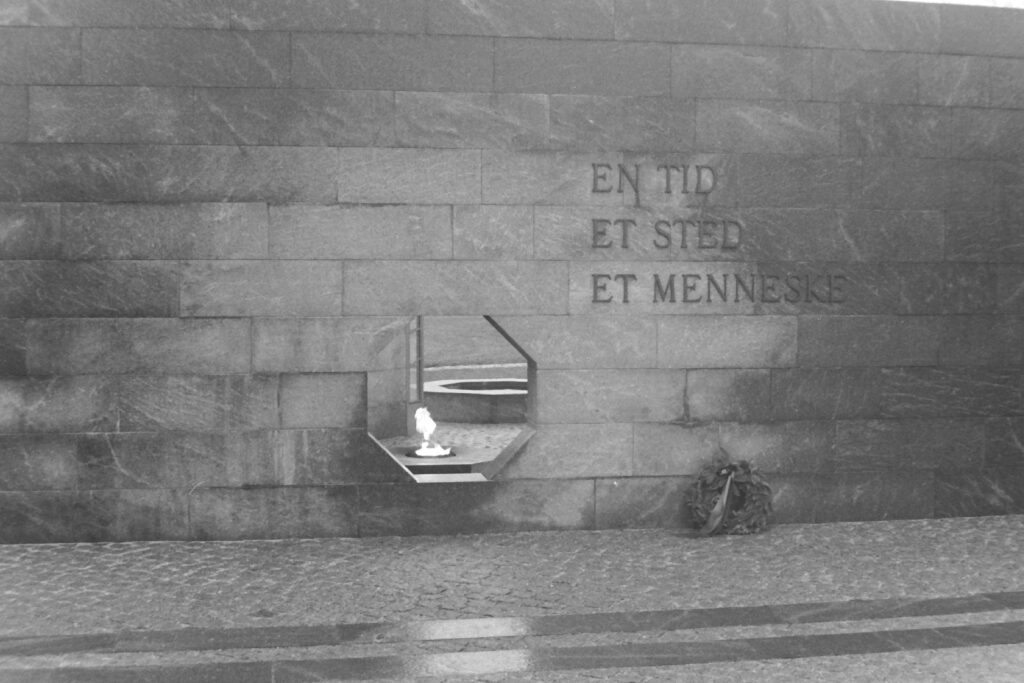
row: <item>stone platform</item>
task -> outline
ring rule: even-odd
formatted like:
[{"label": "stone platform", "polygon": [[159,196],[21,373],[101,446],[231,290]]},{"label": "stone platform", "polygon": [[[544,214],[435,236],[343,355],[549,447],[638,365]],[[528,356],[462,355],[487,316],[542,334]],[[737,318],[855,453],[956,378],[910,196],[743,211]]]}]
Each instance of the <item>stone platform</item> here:
[{"label": "stone platform", "polygon": [[1024,516],[776,526],[760,536],[701,538],[673,530],[590,531],[398,538],[0,546],[0,681],[7,683],[81,681],[206,681],[259,683],[359,679],[415,680],[844,681],[1018,681],[1024,668]]}]

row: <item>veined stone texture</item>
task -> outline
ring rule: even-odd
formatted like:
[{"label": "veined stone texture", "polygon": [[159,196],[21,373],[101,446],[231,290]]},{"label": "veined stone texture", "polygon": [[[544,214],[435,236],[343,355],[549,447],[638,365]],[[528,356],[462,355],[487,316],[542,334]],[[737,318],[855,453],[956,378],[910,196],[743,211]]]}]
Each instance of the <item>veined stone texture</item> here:
[{"label": "veined stone texture", "polygon": [[[0,5],[0,527],[14,541],[191,540],[681,526],[687,488],[703,465],[722,452],[760,468],[774,487],[780,523],[1024,512],[1024,10],[860,0],[19,0]],[[419,483],[378,441],[410,436],[421,354],[427,378],[528,378],[528,423],[482,482]]]}]

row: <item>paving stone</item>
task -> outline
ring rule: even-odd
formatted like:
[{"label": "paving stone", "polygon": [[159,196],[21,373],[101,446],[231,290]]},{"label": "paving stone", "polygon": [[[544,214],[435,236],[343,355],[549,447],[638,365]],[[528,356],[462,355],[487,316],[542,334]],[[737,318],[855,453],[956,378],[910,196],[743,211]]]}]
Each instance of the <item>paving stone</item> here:
[{"label": "paving stone", "polygon": [[0,82],[10,85],[81,84],[83,68],[79,45],[79,31],[75,29],[55,28],[36,28],[0,26]]},{"label": "paving stone", "polygon": [[486,0],[471,7],[455,0],[442,0],[427,4],[427,32],[437,34],[509,36],[545,38],[611,39],[613,35],[614,1],[610,0],[591,2],[584,0],[561,0],[551,1],[531,0],[510,4],[494,0]]}]

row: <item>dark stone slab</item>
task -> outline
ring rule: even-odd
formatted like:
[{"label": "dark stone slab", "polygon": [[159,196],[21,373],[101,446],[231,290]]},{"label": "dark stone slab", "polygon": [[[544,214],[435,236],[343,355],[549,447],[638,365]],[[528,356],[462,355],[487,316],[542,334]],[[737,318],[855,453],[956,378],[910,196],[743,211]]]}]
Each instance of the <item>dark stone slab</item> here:
[{"label": "dark stone slab", "polygon": [[425,30],[426,12],[424,0],[382,0],[354,5],[342,5],[332,2],[311,2],[304,0],[239,0],[231,4],[232,27],[247,30],[275,30],[349,32],[421,33]]},{"label": "dark stone slab", "polygon": [[401,355],[400,365],[405,363],[405,338],[409,319],[389,317],[348,317],[341,318],[279,318],[256,319],[253,324],[253,367],[256,372],[342,372],[393,367],[391,360],[397,354]]},{"label": "dark stone slab", "polygon": [[854,366],[865,365],[878,366],[933,365],[937,363],[944,320],[938,317],[916,316],[912,318],[892,316],[801,316],[799,322],[799,339],[798,364],[802,366]]},{"label": "dark stone slab", "polygon": [[988,417],[1021,415],[1024,411],[1022,372],[1018,369],[971,367],[951,368],[881,368],[878,401],[883,416],[897,418],[932,417]]},{"label": "dark stone slab", "polygon": [[0,433],[71,433],[96,431],[101,432],[112,431],[118,421],[116,384],[113,380],[99,376],[73,376],[42,379],[0,379],[0,394],[3,398],[2,403],[7,407],[0,415]]},{"label": "dark stone slab", "polygon": [[717,152],[782,153],[798,155],[827,155],[839,152],[839,106],[834,104],[815,102],[789,102],[701,100],[698,105],[696,140],[698,148]]},{"label": "dark stone slab", "polygon": [[615,7],[616,37],[621,40],[645,40],[687,43],[735,44],[750,45],[783,45],[787,43],[785,5],[777,0],[757,0],[751,3],[740,0],[681,0],[618,0]]},{"label": "dark stone slab", "polygon": [[[891,472],[852,472],[796,483],[795,495],[802,498],[811,498],[812,519],[816,523],[886,519],[915,519],[932,517],[935,503],[934,494],[934,477],[931,470],[908,472],[902,475]],[[776,507],[780,524],[785,517],[785,507],[777,496]]]},{"label": "dark stone slab", "polygon": [[372,482],[395,482],[408,481],[409,477],[391,457],[367,435],[365,429],[310,429],[306,430],[280,430],[247,434],[250,450],[269,451],[268,464],[272,465],[274,483],[288,486],[336,485]]},{"label": "dark stone slab", "polygon": [[631,424],[613,423],[609,424],[546,424],[540,426],[527,444],[500,472],[498,479],[570,479],[574,478],[628,476],[635,473],[633,436],[634,428]]},{"label": "dark stone slab", "polygon": [[[951,210],[966,211],[990,211],[998,208],[1004,186],[1019,181],[1019,175],[1012,163],[1004,166],[990,160],[954,159],[946,162],[948,167],[949,187],[947,205]],[[1012,181],[1003,174],[1012,175]],[[1005,173],[1011,169],[1012,173]]]},{"label": "dark stone slab", "polygon": [[841,112],[842,153],[857,156],[944,157],[949,155],[951,147],[962,143],[958,139],[959,130],[954,122],[956,114],[952,114],[946,108],[931,107],[850,103],[843,103]]},{"label": "dark stone slab", "polygon": [[731,159],[725,173],[735,183],[733,204],[751,207],[776,207],[797,208],[820,207],[844,207],[849,205],[852,180],[857,169],[853,160],[835,156],[794,158],[776,155],[746,155]]},{"label": "dark stone slab", "polygon": [[613,39],[614,0],[602,0],[595,2],[588,0],[527,0],[510,4],[501,0],[486,0],[470,5],[454,0],[439,0],[427,3],[427,32],[435,34],[478,35],[506,37],[604,39]]},{"label": "dark stone slab", "polygon": [[489,92],[493,90],[494,66],[494,48],[492,39],[473,37],[377,35],[354,34],[297,33],[292,37],[292,85],[301,88],[334,88],[354,90],[386,90],[454,92]]},{"label": "dark stone slab", "polygon": [[937,6],[905,3],[887,3],[841,0],[793,0],[788,4],[789,35],[794,44],[804,47],[845,48],[868,50],[888,50],[902,52],[935,52],[939,50],[940,28],[940,14]]},{"label": "dark stone slab", "polygon": [[469,205],[453,207],[452,223],[453,237],[453,255],[456,259],[479,260],[524,260],[534,257],[534,208],[529,206],[501,206]]},{"label": "dark stone slab", "polygon": [[944,365],[980,365],[995,366],[1024,365],[1024,349],[1018,342],[1024,338],[1024,316],[956,316],[943,319],[939,351],[939,362]]},{"label": "dark stone slab", "polygon": [[997,71],[991,60],[986,58],[955,55],[927,55],[920,58],[919,100],[923,104],[950,106],[986,106],[991,102],[995,104],[990,95],[993,90],[994,75]]},{"label": "dark stone slab", "polygon": [[952,205],[949,195],[950,183],[960,184],[955,170],[945,159],[919,159],[898,157],[894,158],[867,158],[859,167],[859,174],[855,176],[854,199],[859,206],[876,209],[897,209],[934,210]]},{"label": "dark stone slab", "polygon": [[878,416],[879,410],[881,369],[864,367],[864,368],[777,369],[771,371],[772,412],[775,419],[785,420],[800,419],[834,419]]},{"label": "dark stone slab", "polygon": [[766,370],[724,370],[691,370],[687,372],[686,400],[687,416],[694,420],[734,420],[748,422],[762,421],[770,418],[770,372]]},{"label": "dark stone slab", "polygon": [[543,423],[667,422],[683,420],[687,390],[686,370],[631,369],[627,370],[561,370],[539,371],[537,377],[537,393],[545,398],[538,405],[538,422]]},{"label": "dark stone slab", "polygon": [[836,230],[836,241],[844,240],[848,250],[842,251],[839,245],[829,260],[920,262],[941,261],[943,257],[944,235],[944,214],[937,210],[898,211],[886,210],[850,210],[837,212],[839,224]]},{"label": "dark stone slab", "polygon": [[[1019,59],[994,59],[983,61],[990,66],[991,88],[991,98],[988,103],[995,107],[1018,108],[1024,107],[1024,63]],[[986,104],[982,103],[971,102],[971,104]]]},{"label": "dark stone slab", "polygon": [[27,0],[19,0],[12,3],[7,3],[0,11],[0,26],[25,26],[29,23],[28,19],[29,7]]},{"label": "dark stone slab", "polygon": [[595,493],[596,527],[600,529],[629,528],[676,528],[686,525],[687,510],[684,502],[686,493],[692,483],[692,479],[687,477],[663,477],[651,478],[632,477],[621,479],[597,479]]},{"label": "dark stone slab", "polygon": [[705,463],[710,462],[717,453],[721,442],[718,425],[713,423],[641,423],[634,426],[634,437],[632,471],[633,476],[674,477],[695,475]]},{"label": "dark stone slab", "polygon": [[590,154],[574,154],[543,152],[514,152],[484,149],[483,154],[483,177],[482,198],[484,204],[523,204],[569,206],[621,206],[634,203],[633,191],[627,188],[624,193],[593,193],[593,163],[623,163],[620,155],[610,153]]},{"label": "dark stone slab", "polygon": [[286,33],[194,30],[93,28],[82,30],[82,80],[85,84],[106,85],[261,87],[287,85],[289,77],[289,41]]},{"label": "dark stone slab", "polygon": [[78,84],[82,82],[82,61],[79,49],[79,32],[75,29],[51,28],[32,28],[0,26],[0,82],[11,85]]},{"label": "dark stone slab", "polygon": [[227,540],[271,538],[356,536],[357,532],[357,492],[354,486],[320,486],[310,487],[279,487],[239,489],[235,488],[197,488],[189,497],[190,536],[197,540]]},{"label": "dark stone slab", "polygon": [[919,63],[922,57],[913,53],[852,51],[837,50],[816,52],[814,56],[814,99],[827,101],[904,104],[914,104],[918,103],[917,88]]},{"label": "dark stone slab", "polygon": [[300,316],[336,316],[342,313],[342,295],[343,267],[338,261],[191,261],[184,264],[181,292],[182,315],[199,317]]},{"label": "dark stone slab", "polygon": [[1024,469],[1019,465],[1004,465],[969,471],[938,471],[936,477],[936,517],[1020,514],[1024,511]]},{"label": "dark stone slab", "polygon": [[28,140],[29,121],[28,88],[24,87],[0,85],[0,142],[24,142]]},{"label": "dark stone slab", "polygon": [[481,154],[476,150],[398,149],[377,149],[349,148],[338,150],[338,166],[330,170],[330,178],[337,178],[337,200],[342,203],[403,204],[480,204]]},{"label": "dark stone slab", "polygon": [[695,100],[654,96],[626,97],[613,97],[593,95],[551,95],[550,100],[550,114],[551,126],[549,147],[582,151],[627,149],[633,151],[688,151],[694,148],[696,125],[696,105]]},{"label": "dark stone slab", "polygon": [[724,423],[720,425],[720,447],[734,460],[748,460],[753,467],[765,473],[789,473],[822,472],[832,469],[832,460],[835,443],[834,427],[830,422],[811,420],[765,423]]},{"label": "dark stone slab", "polygon": [[469,484],[395,485],[360,485],[360,516],[359,533],[363,536],[396,535],[448,534],[594,528],[594,485],[592,480],[520,480]]},{"label": "dark stone slab", "polygon": [[[836,470],[903,470],[926,469],[968,470],[983,466],[985,459],[986,426],[984,420],[964,419],[922,419],[918,420],[891,420],[837,421],[836,426],[836,445],[833,464]],[[906,476],[915,476],[909,471]]]},{"label": "dark stone slab", "polygon": [[[561,93],[619,96],[642,95],[666,96],[671,93],[670,52],[668,45],[629,42],[577,41],[561,41],[526,39],[502,39],[497,42],[495,57],[494,88],[497,92]],[[559,64],[559,69],[552,69],[551,64]]]},{"label": "dark stone slab", "polygon": [[26,342],[25,321],[18,319],[0,319],[0,377],[14,377],[23,376],[27,373],[26,356]]},{"label": "dark stone slab", "polygon": [[278,426],[278,378],[274,376],[248,375],[218,377],[125,375],[119,378],[116,386],[119,418],[118,428],[122,431],[209,431],[272,428]]},{"label": "dark stone slab", "polygon": [[495,320],[542,369],[656,367],[656,350],[657,328],[654,320],[620,318],[604,316],[502,316]]},{"label": "dark stone slab", "polygon": [[32,25],[86,27],[122,27],[211,28],[222,29],[228,27],[230,18],[229,8],[219,3],[211,3],[204,0],[92,0],[85,2],[77,0],[27,0],[29,21]]},{"label": "dark stone slab", "polygon": [[345,428],[365,428],[367,404],[366,394],[367,388],[365,373],[315,373],[311,374],[290,374],[280,376],[279,403],[281,426],[289,428],[315,428],[322,427]]},{"label": "dark stone slab", "polygon": [[997,269],[997,306],[999,311],[1012,314],[1019,314],[1024,313],[1024,266],[1014,264],[1001,266]]},{"label": "dark stone slab", "polygon": [[658,367],[671,368],[758,368],[791,366],[797,363],[797,322],[795,318],[778,316],[667,316],[657,319],[658,351]]},{"label": "dark stone slab", "polygon": [[56,435],[0,435],[0,490],[57,490],[77,488],[78,473],[75,455],[75,438]]},{"label": "dark stone slab", "polygon": [[985,424],[985,461],[987,465],[995,467],[1011,467],[1024,465],[1024,418],[998,418],[987,420]]},{"label": "dark stone slab", "polygon": [[1014,260],[1020,250],[1011,220],[997,211],[949,211],[946,215],[945,259],[951,261],[962,261],[996,263]]},{"label": "dark stone slab", "polygon": [[1024,16],[1010,8],[988,8],[982,9],[963,6],[950,5],[941,7],[941,51],[956,54],[981,55],[1000,55],[1012,57],[1024,57],[1024,46],[1019,39],[1024,29]]},{"label": "dark stone slab", "polygon": [[549,118],[548,99],[545,95],[528,94],[402,92],[395,94],[395,139],[400,146],[431,148],[466,148],[533,149],[549,147]]},{"label": "dark stone slab", "polygon": [[1024,145],[1020,142],[1024,134],[1024,111],[1005,109],[972,109],[955,109],[952,113],[952,142],[951,155],[960,158],[992,158],[1012,160],[1024,159]]},{"label": "dark stone slab", "polygon": [[784,99],[805,100],[811,97],[812,53],[804,50],[726,45],[703,45],[691,44],[672,46],[672,96],[679,98],[714,98],[755,100],[766,99]]}]

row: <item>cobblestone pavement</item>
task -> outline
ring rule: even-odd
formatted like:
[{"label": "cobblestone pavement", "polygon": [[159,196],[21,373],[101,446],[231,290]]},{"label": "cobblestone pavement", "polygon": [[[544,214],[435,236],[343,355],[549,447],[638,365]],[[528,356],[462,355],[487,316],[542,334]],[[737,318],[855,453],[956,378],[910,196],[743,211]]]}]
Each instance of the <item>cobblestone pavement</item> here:
[{"label": "cobblestone pavement", "polygon": [[[1024,681],[1024,516],[779,526],[760,536],[701,538],[670,530],[523,533],[472,536],[186,543],[182,542],[0,546],[0,681],[129,680],[194,680],[198,674],[181,666],[223,666],[203,680],[260,681],[314,680],[308,661],[343,662],[346,670],[320,679],[448,677],[487,680],[902,680]],[[760,620],[758,610],[724,611],[719,608],[824,602],[847,605],[822,621]],[[180,645],[110,648],[113,636],[138,640],[141,631]],[[320,642],[310,634],[361,623],[358,637]],[[869,614],[850,600],[906,599]],[[421,637],[424,620],[434,620],[457,635]],[[758,647],[791,645],[803,654],[760,656]],[[679,624],[694,608],[710,608],[711,622]],[[702,658],[678,654],[687,642],[691,648],[726,647]],[[190,632],[223,644],[210,648],[182,644]],[[273,662],[307,662],[297,669],[239,669]],[[942,608],[921,610],[926,598],[943,598]],[[864,645],[865,635],[895,634]],[[100,677],[75,678],[86,670]],[[55,637],[89,635],[76,641]]]}]

